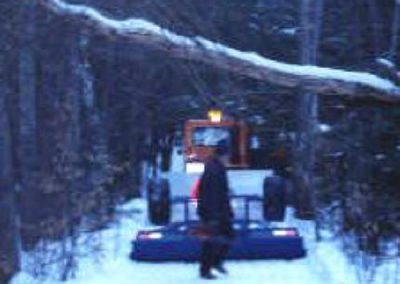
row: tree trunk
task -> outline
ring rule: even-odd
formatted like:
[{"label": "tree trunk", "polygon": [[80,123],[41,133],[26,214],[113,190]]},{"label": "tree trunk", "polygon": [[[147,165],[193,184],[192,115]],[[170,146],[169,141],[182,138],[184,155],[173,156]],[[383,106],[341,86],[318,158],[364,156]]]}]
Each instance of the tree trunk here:
[{"label": "tree trunk", "polygon": [[34,233],[29,229],[36,226],[25,226],[25,224],[32,225],[32,220],[34,220],[36,203],[35,198],[38,188],[34,179],[38,172],[37,129],[36,98],[36,63],[35,44],[36,20],[35,18],[36,6],[34,2],[25,2],[20,5],[19,26],[19,41],[18,76],[18,115],[17,148],[18,146],[17,157],[18,164],[16,173],[21,192],[21,219],[23,224],[22,229],[23,243],[25,244],[27,240],[31,240]]},{"label": "tree trunk", "polygon": [[81,209],[85,202],[81,194],[83,190],[79,172],[80,172],[81,158],[79,151],[81,143],[80,110],[80,98],[83,92],[82,85],[82,78],[80,73],[77,69],[80,63],[79,42],[79,33],[75,32],[72,28],[68,28],[66,34],[69,40],[66,44],[66,55],[67,59],[65,69],[65,91],[62,100],[63,119],[60,124],[65,129],[64,133],[60,134],[64,161],[59,161],[63,164],[60,168],[63,183],[64,183],[64,199],[65,206],[63,216],[66,226],[64,230],[63,244],[62,248],[64,261],[63,260],[62,274],[61,279],[65,281],[74,275],[77,268],[76,252],[78,233],[78,228],[80,224],[81,214]]},{"label": "tree trunk", "polygon": [[21,4],[21,22],[20,42],[19,65],[19,123],[20,127],[19,132],[19,159],[21,168],[20,173],[21,178],[24,182],[28,175],[32,174],[37,168],[36,117],[36,75],[35,42],[35,5],[32,1]]},{"label": "tree trunk", "polygon": [[[6,283],[15,272],[19,269],[20,263],[18,230],[17,225],[17,210],[15,194],[13,187],[13,173],[11,152],[12,154],[12,144],[9,120],[9,115],[7,99],[9,92],[7,85],[1,78],[5,78],[4,69],[0,68],[0,240],[0,283]],[[0,66],[4,66],[4,62],[3,53],[0,52]]]},{"label": "tree trunk", "polygon": [[392,33],[390,45],[389,56],[390,60],[395,63],[396,59],[396,55],[398,47],[399,36],[398,34],[399,30],[400,12],[400,0],[395,0],[395,6],[393,20],[392,29]]},{"label": "tree trunk", "polygon": [[383,35],[384,35],[383,30],[383,20],[378,13],[378,6],[377,8],[376,0],[368,0],[367,3],[368,7],[368,11],[369,17],[368,17],[371,29],[372,34],[373,48],[373,52],[375,57],[379,56],[382,53],[383,47],[382,45],[385,43]]},{"label": "tree trunk", "polygon": [[[315,148],[316,138],[315,133],[318,122],[318,99],[315,93],[305,92],[301,90],[303,93],[299,100],[299,121],[295,153],[295,182],[297,201],[297,210],[296,212],[298,217],[307,219],[315,217],[315,189],[313,169],[315,161]],[[301,45],[301,64],[313,65],[317,64],[318,45],[320,30],[323,4],[322,0],[302,0],[301,13],[301,24],[302,28]]]}]

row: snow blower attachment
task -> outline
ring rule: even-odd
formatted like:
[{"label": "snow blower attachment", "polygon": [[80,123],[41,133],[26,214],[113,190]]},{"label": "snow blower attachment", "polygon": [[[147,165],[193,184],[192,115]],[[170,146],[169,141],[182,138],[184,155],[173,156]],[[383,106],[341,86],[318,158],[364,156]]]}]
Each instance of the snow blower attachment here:
[{"label": "snow blower attachment", "polygon": [[[230,251],[228,255],[228,259],[292,259],[304,257],[306,253],[303,243],[303,239],[296,228],[278,228],[270,227],[269,223],[263,221],[250,219],[250,205],[255,202],[263,202],[263,198],[258,196],[248,195],[231,196],[232,199],[243,201],[244,207],[244,218],[233,220],[236,237],[232,244]],[[143,261],[197,261],[200,256],[201,244],[202,238],[207,237],[208,232],[202,225],[200,221],[194,220],[190,220],[189,205],[194,200],[185,196],[173,199],[173,204],[183,204],[185,209],[184,222],[174,222],[160,229],[140,231],[132,242],[133,248],[130,256],[132,260]]]}]

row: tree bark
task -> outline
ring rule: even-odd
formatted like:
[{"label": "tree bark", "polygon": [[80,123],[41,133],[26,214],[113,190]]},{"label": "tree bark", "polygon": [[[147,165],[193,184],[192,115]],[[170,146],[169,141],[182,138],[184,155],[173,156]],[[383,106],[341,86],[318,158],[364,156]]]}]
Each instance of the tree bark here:
[{"label": "tree bark", "polygon": [[62,240],[62,250],[64,259],[61,276],[61,280],[65,281],[75,274],[77,267],[76,254],[78,230],[82,216],[81,209],[84,205],[82,181],[79,174],[82,158],[79,152],[81,141],[80,108],[81,104],[80,96],[83,92],[82,83],[84,79],[81,77],[81,73],[77,70],[80,63],[79,43],[80,35],[74,32],[72,28],[67,30],[66,36],[71,40],[66,45],[66,56],[67,58],[65,71],[66,81],[66,90],[62,100],[63,119],[61,124],[65,131],[61,136],[62,138],[61,142],[63,154],[64,166],[60,169],[63,177],[64,187],[64,198],[65,206],[63,214],[63,218],[66,222],[66,226],[64,229],[64,236]]},{"label": "tree bark", "polygon": [[389,53],[389,57],[392,62],[395,62],[396,58],[396,52],[398,48],[399,35],[398,34],[399,30],[400,12],[400,0],[395,0],[395,6],[393,18],[392,27],[392,32],[390,46]]},{"label": "tree bark", "polygon": [[37,170],[36,164],[37,160],[36,125],[36,70],[35,47],[35,5],[32,1],[21,4],[20,25],[21,25],[20,40],[19,67],[19,94],[18,98],[19,106],[19,145],[20,175],[23,180],[27,174],[31,174],[35,170]]},{"label": "tree bark", "polygon": [[[318,98],[315,93],[301,91],[302,93],[299,99],[298,125],[296,146],[295,153],[295,179],[297,202],[297,216],[303,218],[311,218],[316,216],[315,211],[316,202],[315,193],[314,175],[316,132],[315,133],[318,123]],[[302,30],[300,42],[301,48],[301,58],[300,60],[302,64],[316,64],[318,52],[320,29],[322,20],[323,0],[302,0],[300,12],[300,17]]]},{"label": "tree bark", "polygon": [[[18,270],[20,265],[19,244],[18,237],[16,201],[12,178],[13,174],[11,152],[12,154],[12,144],[9,120],[9,114],[7,106],[7,98],[9,94],[6,84],[0,79],[0,240],[0,283],[6,283],[13,274]],[[0,55],[0,66],[3,66],[4,62],[3,58]],[[2,70],[0,68],[0,78],[5,78]]]},{"label": "tree bark", "polygon": [[35,226],[28,226],[34,219],[36,212],[36,201],[35,197],[38,191],[36,180],[38,171],[37,124],[37,110],[36,75],[37,65],[35,50],[36,41],[35,37],[36,29],[36,17],[37,7],[36,3],[28,1],[20,4],[19,17],[19,35],[18,64],[18,77],[17,110],[16,120],[19,122],[16,131],[17,149],[17,156],[16,177],[18,185],[21,190],[21,202],[20,206],[21,210],[21,232],[24,246],[28,243],[27,240],[31,238]]},{"label": "tree bark", "polygon": [[383,20],[378,13],[378,9],[377,4],[375,0],[369,0],[367,1],[369,21],[371,29],[373,45],[373,50],[374,56],[379,56],[382,52],[383,48],[383,44],[385,43],[383,30],[382,25],[383,27]]},{"label": "tree bark", "polygon": [[371,96],[384,101],[400,101],[400,88],[391,82],[370,74],[337,70],[333,73],[331,69],[321,67],[287,64],[268,59],[253,53],[239,51],[200,37],[193,38],[181,36],[144,20],[134,19],[119,21],[107,18],[92,8],[78,5],[67,4],[59,0],[36,0],[49,10],[61,16],[72,18],[104,35],[112,37],[123,38],[128,41],[161,51],[173,57],[201,62],[238,74],[284,87],[294,88],[300,87],[307,91],[320,94],[356,97],[366,97]]}]

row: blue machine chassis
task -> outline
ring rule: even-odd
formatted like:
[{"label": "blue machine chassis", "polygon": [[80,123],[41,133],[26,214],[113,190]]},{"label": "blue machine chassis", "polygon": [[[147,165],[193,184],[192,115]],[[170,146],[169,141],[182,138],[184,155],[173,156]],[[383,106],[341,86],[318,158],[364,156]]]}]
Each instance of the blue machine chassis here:
[{"label": "blue machine chassis", "polygon": [[[236,229],[236,238],[232,243],[227,259],[292,259],[304,257],[306,254],[303,243],[303,239],[299,235],[285,236],[279,234],[286,232],[297,233],[297,230],[293,228],[265,228],[262,222],[258,221],[243,222],[237,221],[234,226],[241,228]],[[131,255],[131,259],[141,261],[196,261],[200,258],[201,242],[201,238],[191,233],[191,228],[196,228],[199,223],[191,222],[174,223],[160,230],[144,231],[139,232],[137,239],[133,241],[133,247]],[[145,235],[158,237],[155,239],[142,239]]]},{"label": "blue machine chassis", "polygon": [[[232,199],[240,199],[244,201],[245,215],[243,220],[235,220],[234,225],[236,237],[231,244],[231,248],[227,257],[229,259],[292,259],[304,257],[306,253],[303,242],[303,239],[295,228],[271,228],[267,222],[250,220],[250,206],[251,202],[262,202],[262,198],[254,195],[231,196]],[[132,251],[130,256],[132,260],[143,261],[196,261],[200,258],[201,244],[201,223],[198,221],[193,221],[189,220],[189,203],[194,201],[187,197],[178,197],[173,200],[173,204],[180,203],[184,204],[184,222],[176,222],[159,229],[140,231],[132,242]]]}]

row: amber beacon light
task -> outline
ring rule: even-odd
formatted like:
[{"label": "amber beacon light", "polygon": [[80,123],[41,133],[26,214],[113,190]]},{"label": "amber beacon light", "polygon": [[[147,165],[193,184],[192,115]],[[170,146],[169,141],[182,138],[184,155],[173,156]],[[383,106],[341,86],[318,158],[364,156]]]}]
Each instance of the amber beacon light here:
[{"label": "amber beacon light", "polygon": [[222,118],[223,114],[221,110],[217,109],[210,109],[208,112],[208,117],[211,122],[221,122],[222,120]]}]

